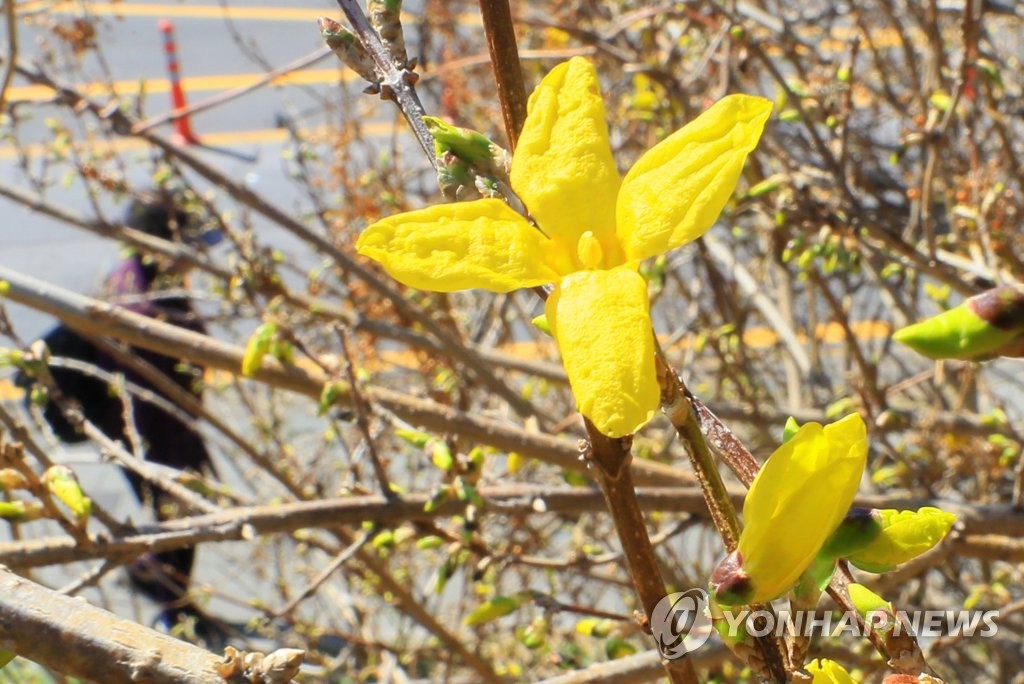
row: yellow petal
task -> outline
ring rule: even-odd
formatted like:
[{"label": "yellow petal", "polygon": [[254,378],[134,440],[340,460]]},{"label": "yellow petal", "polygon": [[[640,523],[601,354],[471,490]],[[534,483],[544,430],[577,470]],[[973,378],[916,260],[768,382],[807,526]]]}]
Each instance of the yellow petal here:
[{"label": "yellow petal", "polygon": [[379,262],[388,274],[400,282],[419,289],[444,292],[474,288],[502,292],[554,282],[559,276],[546,262],[550,242],[521,216],[498,199],[483,199],[471,202],[438,205],[389,217],[369,226],[359,237],[355,247],[359,253]]},{"label": "yellow petal", "polygon": [[615,237],[615,198],[621,181],[610,148],[604,108],[597,73],[589,61],[578,56],[555,67],[541,82],[530,97],[527,117],[513,156],[510,175],[511,184],[545,234],[556,241],[562,253],[576,256],[578,239],[586,231],[592,231],[600,242],[606,258],[615,259],[604,262],[606,267],[621,263],[621,251]]},{"label": "yellow petal", "polygon": [[653,339],[646,283],[638,273],[626,267],[609,270],[578,271],[564,278],[547,302],[546,310],[549,323],[553,329],[579,410],[603,433],[613,438],[632,434],[651,418],[659,405],[660,393],[655,373]]},{"label": "yellow petal", "polygon": [[757,145],[772,108],[771,102],[763,98],[744,95],[730,95],[720,100],[694,120],[644,154],[628,172],[622,184],[617,203],[617,230],[628,259],[642,259],[659,254],[699,238],[708,230],[718,217],[734,189],[748,153]]},{"label": "yellow petal", "polygon": [[806,664],[806,669],[812,676],[812,684],[856,684],[856,682],[844,667],[833,661],[826,659],[817,659]]},{"label": "yellow petal", "polygon": [[866,428],[859,415],[853,414],[824,428],[818,423],[806,423],[768,459],[752,484],[744,503],[744,526],[738,546],[743,569],[750,578],[754,591],[751,603],[771,600],[788,590],[809,566],[824,543],[844,518],[856,494],[866,462],[867,447]]}]

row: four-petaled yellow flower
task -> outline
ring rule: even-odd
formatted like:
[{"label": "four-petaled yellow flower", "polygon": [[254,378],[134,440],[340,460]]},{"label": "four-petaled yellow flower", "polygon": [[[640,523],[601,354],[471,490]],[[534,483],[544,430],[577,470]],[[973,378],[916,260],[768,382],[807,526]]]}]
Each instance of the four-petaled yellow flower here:
[{"label": "four-petaled yellow flower", "polygon": [[824,427],[817,423],[806,423],[769,457],[755,478],[745,499],[743,509],[744,526],[736,550],[715,569],[711,582],[720,603],[727,605],[757,603],[773,600],[791,588],[808,568],[826,541],[844,519],[855,497],[866,463],[868,448],[865,423],[859,415],[853,414]]},{"label": "four-petaled yellow flower", "polygon": [[756,146],[772,106],[762,97],[729,95],[642,156],[623,179],[619,175],[611,151],[598,77],[590,62],[577,57],[551,70],[530,97],[527,118],[511,162],[511,186],[527,208],[536,226],[497,198],[439,205],[390,217],[368,227],[357,241],[357,251],[378,261],[393,278],[415,288],[445,292],[473,288],[502,292],[554,283],[555,288],[546,305],[547,319],[556,338],[579,410],[603,433],[617,438],[634,432],[652,417],[660,402],[654,363],[654,344],[646,283],[637,270],[640,261],[697,239],[712,226],[734,189],[748,153]]}]

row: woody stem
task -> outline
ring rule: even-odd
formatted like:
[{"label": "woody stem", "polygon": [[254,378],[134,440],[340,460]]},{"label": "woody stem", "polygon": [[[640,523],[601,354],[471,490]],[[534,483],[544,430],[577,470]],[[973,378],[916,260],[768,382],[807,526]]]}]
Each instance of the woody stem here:
[{"label": "woody stem", "polygon": [[[590,443],[587,456],[596,469],[599,483],[619,537],[629,574],[644,614],[640,621],[645,630],[650,632],[650,623],[655,607],[667,594],[665,585],[637,498],[631,472],[631,437],[611,438],[600,433],[589,420],[584,418]],[[670,682],[674,684],[696,684],[698,679],[688,654],[673,659],[663,658],[662,663]]]}]

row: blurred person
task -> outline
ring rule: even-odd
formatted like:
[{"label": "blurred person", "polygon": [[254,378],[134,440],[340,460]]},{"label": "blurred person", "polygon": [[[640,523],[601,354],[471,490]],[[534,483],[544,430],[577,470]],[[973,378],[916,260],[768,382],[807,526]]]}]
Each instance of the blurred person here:
[{"label": "blurred person", "polygon": [[[162,257],[150,257],[132,248],[106,279],[100,297],[132,311],[197,332],[206,332],[183,289],[186,274]],[[195,548],[185,548],[144,555],[128,568],[132,584],[161,607],[155,623],[166,632],[184,622],[184,633],[210,644],[223,641],[224,634],[190,599],[187,592],[195,558]],[[198,474],[214,472],[204,440],[193,426],[155,404],[137,397],[131,397],[131,416],[147,461]],[[50,372],[62,397],[79,403],[83,416],[111,439],[120,441],[130,450],[123,399],[110,389],[106,381],[70,368],[50,367]],[[178,194],[164,192],[144,194],[130,203],[124,221],[125,225],[157,237],[189,244],[214,244],[220,234],[215,231],[203,232],[191,222]],[[59,324],[43,336],[52,357],[62,357],[84,362],[109,373],[122,374],[127,384],[141,387],[174,402],[138,372],[126,366],[65,325]],[[203,368],[185,363],[177,358],[134,347],[130,352],[201,401]],[[169,519],[185,513],[171,496],[129,471],[124,471],[139,501],[153,508],[158,519]],[[78,443],[86,439],[66,418],[55,402],[49,401],[42,413],[56,435],[66,443]],[[33,381],[22,374],[15,382],[27,389]]]}]

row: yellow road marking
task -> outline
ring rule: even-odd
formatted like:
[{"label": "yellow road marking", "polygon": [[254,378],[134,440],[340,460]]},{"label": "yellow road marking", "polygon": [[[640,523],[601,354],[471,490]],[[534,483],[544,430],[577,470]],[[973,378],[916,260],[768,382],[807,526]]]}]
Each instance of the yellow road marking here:
[{"label": "yellow road marking", "polygon": [[[314,22],[321,16],[334,16],[340,13],[337,8],[323,7],[280,7],[201,5],[157,3],[113,2],[88,2],[88,14],[97,16],[178,18],[187,19],[218,19],[268,21],[291,21]],[[81,7],[79,1],[54,2],[50,0],[38,0],[19,4],[16,11],[25,14],[36,12],[59,13],[81,15]],[[456,21],[463,25],[479,25],[481,21],[478,15],[471,13],[458,15]],[[402,13],[402,21],[408,23],[416,20],[413,15]]]},{"label": "yellow road marking", "polygon": [[[218,91],[251,86],[266,78],[266,73],[249,73],[186,77],[182,79],[182,86],[187,93],[206,91]],[[269,82],[275,85],[298,85],[331,84],[353,80],[357,76],[346,69],[332,68],[328,69],[305,69],[284,74]],[[121,96],[135,95],[142,91],[148,94],[168,93],[170,89],[170,81],[164,78],[144,78],[146,79],[114,81],[112,93]],[[43,85],[11,86],[7,92],[7,101],[38,101],[52,98],[55,90]],[[111,95],[111,85],[99,81],[71,86],[86,97],[95,98]]]},{"label": "yellow road marking", "polygon": [[[236,6],[174,4],[120,2],[89,2],[88,7],[88,14],[103,16],[142,16],[166,18],[179,18],[249,20],[303,21],[313,22],[320,16],[336,13],[336,9],[324,8]],[[45,10],[50,13],[60,13],[79,14],[82,8],[78,2],[32,2],[19,4],[18,8],[19,12],[26,13]]]},{"label": "yellow road marking", "polygon": [[[225,147],[282,142],[288,139],[289,134],[286,129],[276,128],[245,131],[217,132],[204,134],[198,133],[200,140],[204,145],[212,147]],[[116,138],[112,140],[100,139],[74,143],[98,153],[121,153],[142,150],[149,147],[149,143],[140,138]],[[371,122],[362,125],[362,131],[369,137],[377,137],[391,134],[395,128],[391,122]],[[26,156],[31,157],[47,153],[49,145],[43,143],[26,146],[23,151]],[[0,146],[0,161],[18,157],[18,149],[12,146]],[[311,130],[301,131],[302,135],[322,136],[330,132],[326,126],[319,126]]]}]

